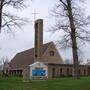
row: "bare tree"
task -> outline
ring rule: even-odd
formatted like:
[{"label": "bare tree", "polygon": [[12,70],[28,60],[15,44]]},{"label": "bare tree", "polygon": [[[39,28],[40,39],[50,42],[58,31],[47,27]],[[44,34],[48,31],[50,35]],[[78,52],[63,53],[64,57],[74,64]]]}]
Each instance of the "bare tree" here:
[{"label": "bare tree", "polygon": [[84,60],[85,56],[82,50],[78,49],[77,51],[78,53],[78,57],[79,55],[78,59],[78,63],[79,65],[84,64]]},{"label": "bare tree", "polygon": [[72,64],[72,60],[70,59],[65,59],[65,64]]},{"label": "bare tree", "polygon": [[56,23],[55,26],[52,27],[50,31],[55,32],[59,30],[63,30],[64,32],[61,40],[56,43],[60,45],[64,48],[68,47],[72,47],[73,62],[74,72],[73,70],[74,74],[74,79],[78,79],[80,78],[79,71],[78,55],[77,49],[78,51],[79,46],[82,46],[85,42],[86,41],[90,41],[90,30],[89,32],[87,28],[90,24],[90,18],[85,16],[84,15],[84,14],[80,5],[81,4],[83,4],[84,0],[59,0],[57,4],[52,11],[51,15],[52,13],[53,17],[54,15],[56,19]]},{"label": "bare tree", "polygon": [[7,29],[11,31],[12,30],[14,29],[12,28],[18,28],[19,26],[19,28],[26,23],[26,19],[20,17],[15,15],[12,13],[10,13],[4,10],[4,8],[8,8],[19,9],[25,8],[27,5],[26,6],[26,1],[30,1],[28,0],[0,0],[0,33],[2,29],[3,30]]},{"label": "bare tree", "polygon": [[9,62],[9,59],[6,57],[2,57],[0,60],[1,62],[2,74],[4,74],[4,70],[6,66]]},{"label": "bare tree", "polygon": [[2,62],[0,58],[0,70],[2,70]]}]

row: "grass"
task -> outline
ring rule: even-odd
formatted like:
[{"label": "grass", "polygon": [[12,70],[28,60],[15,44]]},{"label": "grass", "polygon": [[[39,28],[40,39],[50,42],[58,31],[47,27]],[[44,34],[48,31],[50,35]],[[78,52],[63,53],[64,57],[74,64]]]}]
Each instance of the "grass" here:
[{"label": "grass", "polygon": [[74,80],[71,78],[65,78],[67,77],[63,78],[55,78],[51,80],[43,81],[38,81],[34,82],[36,81],[32,82],[22,82],[22,78],[20,77],[0,77],[0,90],[90,90],[90,77],[83,77],[79,80]]}]

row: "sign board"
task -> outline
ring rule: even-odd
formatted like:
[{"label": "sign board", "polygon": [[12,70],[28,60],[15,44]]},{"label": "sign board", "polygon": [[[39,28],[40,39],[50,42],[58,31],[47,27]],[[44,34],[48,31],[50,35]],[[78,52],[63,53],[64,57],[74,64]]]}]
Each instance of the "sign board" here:
[{"label": "sign board", "polygon": [[32,76],[45,76],[46,72],[45,70],[41,69],[35,69],[33,70],[32,71]]},{"label": "sign board", "polygon": [[40,62],[37,62],[31,65],[30,66],[30,79],[33,80],[44,80],[48,78],[47,74],[48,75],[47,65],[44,64]]}]

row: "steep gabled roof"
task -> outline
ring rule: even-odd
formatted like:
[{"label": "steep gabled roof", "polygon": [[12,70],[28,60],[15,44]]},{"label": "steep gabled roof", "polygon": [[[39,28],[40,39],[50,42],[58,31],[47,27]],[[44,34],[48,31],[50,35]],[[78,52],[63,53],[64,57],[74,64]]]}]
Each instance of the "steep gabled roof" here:
[{"label": "steep gabled roof", "polygon": [[[25,51],[21,52],[17,54],[16,55],[11,61],[10,64],[12,68],[20,68],[25,65],[29,65],[33,63],[34,63],[34,48],[30,48],[32,49],[29,49]],[[45,51],[52,42],[48,42],[50,43],[43,44],[43,54]]]},{"label": "steep gabled roof", "polygon": [[34,52],[33,48],[28,50],[27,50],[17,54],[16,55],[11,61],[10,64],[12,68],[18,68],[23,66],[24,65],[28,65],[34,62],[34,56],[33,58]]},{"label": "steep gabled roof", "polygon": [[48,42],[50,43],[43,44],[43,54],[49,46],[50,45],[54,42]]}]

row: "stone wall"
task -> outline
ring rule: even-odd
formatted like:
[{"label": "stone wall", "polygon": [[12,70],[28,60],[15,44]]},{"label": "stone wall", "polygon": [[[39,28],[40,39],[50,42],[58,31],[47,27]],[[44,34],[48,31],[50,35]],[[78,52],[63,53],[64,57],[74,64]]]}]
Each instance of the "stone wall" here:
[{"label": "stone wall", "polygon": [[30,67],[29,66],[25,66],[24,68],[23,66],[23,72],[22,73],[23,77],[23,81],[29,81],[30,79]]}]

